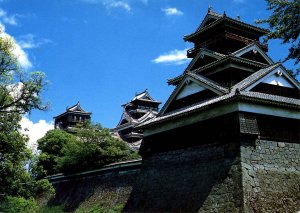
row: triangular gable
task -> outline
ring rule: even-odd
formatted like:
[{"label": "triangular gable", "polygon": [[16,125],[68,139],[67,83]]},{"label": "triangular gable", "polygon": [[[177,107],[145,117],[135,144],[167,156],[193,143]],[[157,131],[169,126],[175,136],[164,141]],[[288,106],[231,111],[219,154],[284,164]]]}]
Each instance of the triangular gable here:
[{"label": "triangular gable", "polygon": [[296,88],[295,85],[294,85],[288,80],[286,76],[284,76],[279,72],[281,71],[279,71],[274,74],[268,77],[268,78],[261,82],[263,83],[279,86],[291,88]]},{"label": "triangular gable", "polygon": [[300,90],[300,86],[298,82],[292,77],[288,74],[285,68],[281,65],[279,66],[269,70],[267,73],[259,78],[253,83],[243,89],[246,91],[250,91],[251,90],[259,84],[262,83],[288,88],[292,88]]},{"label": "triangular gable", "polygon": [[173,102],[184,98],[195,94],[203,91],[208,90],[214,93],[218,96],[225,94],[227,90],[225,88],[221,88],[220,86],[209,80],[205,78],[192,73],[188,72],[182,80],[177,86],[161,110],[160,113],[162,115],[167,111],[169,107],[172,103]]},{"label": "triangular gable", "polygon": [[192,81],[190,82],[183,87],[180,92],[179,92],[175,98],[175,100],[177,100],[185,97],[196,93],[199,92],[204,91],[202,90],[208,89],[204,87],[199,85],[199,84],[193,81]]},{"label": "triangular gable", "polygon": [[258,43],[253,43],[231,54],[232,55],[238,57],[244,58],[243,56],[250,53],[257,54],[266,62],[264,63],[270,64],[270,65],[274,63],[270,57],[256,44]]},{"label": "triangular gable", "polygon": [[147,113],[140,118],[138,120],[139,123],[142,123],[151,119],[155,117],[156,117],[157,113],[156,114],[152,112],[154,111],[148,111]]},{"label": "triangular gable", "polygon": [[200,25],[197,29],[196,31],[198,31],[202,28],[208,25],[217,20],[218,20],[218,19],[223,17],[223,15],[213,12],[210,10],[209,10],[203,21],[202,21]]},{"label": "triangular gable", "polygon": [[81,107],[79,102],[78,100],[77,104],[76,104],[71,107],[67,108],[67,111],[76,112],[85,112]]},{"label": "triangular gable", "polygon": [[132,118],[128,115],[126,111],[124,111],[118,124],[117,127],[123,125],[127,123],[131,123],[133,120],[133,118]]},{"label": "triangular gable", "polygon": [[151,101],[155,101],[150,95],[148,92],[147,88],[144,92],[137,94],[136,95],[132,100],[132,101],[137,100],[142,100]]},{"label": "triangular gable", "polygon": [[[195,67],[195,66],[199,60],[204,60],[205,57],[209,57],[210,58],[214,60],[212,61],[216,61],[222,59],[225,55],[212,51],[205,49],[200,49],[200,50],[190,63],[186,69],[188,71],[190,71],[198,68],[200,67]],[[207,64],[212,62],[210,59]],[[204,64],[200,65],[202,66],[206,65]]]},{"label": "triangular gable", "polygon": [[142,100],[140,99],[145,100],[152,100],[150,96],[147,92],[143,92],[145,93],[139,94],[140,95],[136,96],[136,99]]},{"label": "triangular gable", "polygon": [[123,114],[125,113],[123,113],[121,118],[117,126],[117,127],[124,124],[129,122],[125,115]]}]

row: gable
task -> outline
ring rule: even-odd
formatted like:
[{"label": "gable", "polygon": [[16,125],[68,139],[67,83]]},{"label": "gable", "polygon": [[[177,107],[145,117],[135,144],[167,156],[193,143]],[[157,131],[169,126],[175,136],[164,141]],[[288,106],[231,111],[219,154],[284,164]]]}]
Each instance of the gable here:
[{"label": "gable", "polygon": [[246,88],[245,89],[246,91],[250,91],[268,94],[286,97],[298,99],[300,98],[300,89],[299,84],[295,79],[288,75],[286,71],[282,67],[278,67],[262,78],[257,81]]},{"label": "gable", "polygon": [[219,19],[223,17],[223,16],[214,12],[209,9],[208,13],[203,20],[200,25],[197,29],[196,31],[198,31],[212,23]]},{"label": "gable", "polygon": [[211,63],[218,60],[222,59],[225,56],[223,55],[215,52],[202,49],[200,49],[200,50],[196,56],[195,56],[186,69],[187,70],[189,71],[194,70],[201,67]]},{"label": "gable", "polygon": [[262,62],[260,63],[270,64],[270,65],[274,63],[270,57],[255,43],[253,43],[231,54],[237,57],[248,59],[255,61]]},{"label": "gable", "polygon": [[185,77],[175,89],[160,112],[160,114],[171,112],[175,110],[196,104],[218,96],[223,94],[223,93],[209,84],[213,84],[214,83],[210,82],[205,83],[195,77],[190,76],[196,74],[187,74]]},{"label": "gable", "polygon": [[283,74],[280,74],[280,71],[278,71],[279,73],[276,73],[270,76],[261,82],[263,83],[279,86],[291,88],[296,88],[295,85],[294,85],[284,76],[281,75]]},{"label": "gable", "polygon": [[122,116],[117,126],[120,126],[124,124],[129,123],[129,120],[126,115],[126,112],[123,112]]},{"label": "gable", "polygon": [[202,91],[206,89],[205,87],[201,86],[198,84],[194,82],[192,82],[186,85],[186,86],[182,88],[180,92],[178,92],[177,97],[176,95],[175,100],[177,100],[185,97]]},{"label": "gable", "polygon": [[289,75],[285,69],[281,66],[278,67],[272,70],[267,74],[261,78],[256,81],[245,88],[245,91],[249,91],[253,88],[257,86],[258,84],[263,83],[271,85],[289,88],[293,88],[299,90],[300,90],[299,82]]}]

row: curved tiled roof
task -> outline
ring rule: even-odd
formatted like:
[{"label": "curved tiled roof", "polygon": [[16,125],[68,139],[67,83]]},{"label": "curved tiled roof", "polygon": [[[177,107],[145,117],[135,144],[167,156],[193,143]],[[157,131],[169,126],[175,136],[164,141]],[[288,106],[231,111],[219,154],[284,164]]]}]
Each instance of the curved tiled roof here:
[{"label": "curved tiled roof", "polygon": [[[267,65],[256,61],[255,61],[248,59],[236,57],[231,55],[227,55],[221,59],[206,65],[191,71],[190,72],[196,73],[200,73],[203,71],[223,63],[230,61],[241,63],[254,66],[261,68],[266,66]],[[176,77],[168,80],[168,84],[175,84],[183,78],[184,74],[181,75]]]},{"label": "curved tiled roof", "polygon": [[[234,99],[239,100],[245,100],[250,101],[254,103],[261,103],[274,105],[287,107],[292,108],[300,109],[300,99],[291,98],[287,97],[263,93],[250,91],[243,91],[244,89],[258,81],[278,67],[282,67],[284,69],[280,63],[275,63],[254,73],[237,84],[230,88],[230,90],[223,88],[224,94],[220,96],[183,108],[168,113],[146,122],[139,126],[139,128],[143,128],[159,123],[164,122],[190,114],[199,111],[204,110],[218,103],[230,101]],[[218,85],[204,79],[206,78],[192,73],[187,74],[188,75],[195,77],[201,78],[202,82],[205,82],[216,88],[217,87],[221,89]],[[298,86],[300,84],[297,82]]]},{"label": "curved tiled roof", "polygon": [[225,88],[216,82],[213,81],[203,76],[199,75],[196,74],[191,72],[187,72],[187,75],[192,77],[197,80],[204,83],[205,84],[215,89],[224,94],[229,92],[228,91],[228,90],[229,89]]},{"label": "curved tiled roof", "polygon": [[227,22],[241,26],[247,28],[253,32],[253,31],[258,33],[261,35],[263,35],[269,32],[269,30],[251,25],[228,17],[227,16],[223,16],[223,17],[211,23],[204,27],[199,29],[195,32],[189,35],[183,37],[185,41],[190,41],[193,37],[211,29],[211,28],[215,27],[219,24],[224,23],[222,22]]},{"label": "curved tiled roof", "polygon": [[138,126],[138,128],[143,128],[154,125],[174,119],[182,117],[192,113],[200,111],[205,110],[214,105],[235,100],[246,100],[258,103],[270,104],[272,105],[283,106],[291,108],[295,108],[300,110],[300,100],[291,98],[274,95],[267,94],[256,92],[247,92],[241,91],[243,92],[236,93],[236,91],[233,91],[228,94],[217,97],[204,102],[199,103],[192,106],[189,106],[167,114],[153,119]]},{"label": "curved tiled roof", "polygon": [[237,89],[242,90],[246,87],[250,85],[258,80],[269,73],[269,72],[278,67],[282,65],[279,63],[275,63],[263,69],[261,69],[238,83],[232,87],[232,90],[236,90]]}]

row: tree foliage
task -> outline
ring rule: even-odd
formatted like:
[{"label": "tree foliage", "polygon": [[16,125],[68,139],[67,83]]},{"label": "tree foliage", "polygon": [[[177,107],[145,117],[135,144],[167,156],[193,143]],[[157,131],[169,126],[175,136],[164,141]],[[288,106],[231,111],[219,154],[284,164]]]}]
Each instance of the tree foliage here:
[{"label": "tree foliage", "polygon": [[[259,23],[267,23],[271,29],[270,33],[267,35],[268,39],[281,39],[282,43],[286,43],[291,44],[288,55],[284,61],[291,59],[295,61],[295,65],[300,62],[300,36],[299,38],[300,30],[300,0],[266,0],[268,5],[267,9],[272,11],[272,15],[268,19],[256,21]],[[300,68],[297,67],[296,74],[299,74]]]},{"label": "tree foliage", "polygon": [[[30,204],[34,209],[36,204],[34,200],[37,196],[37,188],[41,194],[41,189],[40,184],[45,185],[46,179],[43,183],[35,181],[26,168],[26,163],[31,156],[31,152],[26,146],[28,138],[19,132],[21,128],[19,124],[23,114],[29,112],[33,109],[46,109],[47,105],[43,104],[40,96],[44,86],[44,76],[41,72],[29,73],[23,70],[19,65],[16,57],[13,53],[14,41],[6,36],[0,30],[0,211],[13,212],[24,212],[18,209],[18,205],[22,210],[24,205],[28,207]],[[42,189],[50,190],[53,194],[52,186],[48,184],[48,188],[42,187]],[[31,211],[29,207],[28,209],[27,213]]]},{"label": "tree foliage", "polygon": [[10,37],[4,36],[0,28],[0,113],[26,113],[33,109],[37,109],[44,110],[47,108],[47,104],[43,104],[40,97],[42,91],[45,85],[44,76],[43,72],[35,72],[29,73],[23,70],[18,63],[17,58],[13,53],[15,46],[14,42]]},{"label": "tree foliage", "polygon": [[27,190],[25,185],[23,183],[29,182],[30,178],[29,174],[24,171],[26,160],[30,158],[30,150],[26,149],[26,144],[27,138],[19,133],[19,126],[20,116],[16,114],[12,113],[13,114],[1,114],[0,121],[0,185],[0,192],[5,194],[14,195],[26,195]]},{"label": "tree foliage", "polygon": [[35,169],[35,173],[37,173],[38,177],[41,177],[58,173],[57,165],[56,160],[57,158],[62,156],[63,154],[62,150],[64,146],[73,142],[77,140],[75,136],[64,131],[56,129],[47,132],[45,136],[38,140],[38,148],[41,152],[39,156],[38,157],[37,163]]},{"label": "tree foliage", "polygon": [[[111,136],[108,129],[103,128],[98,124],[95,125],[87,124],[83,126],[73,129],[72,135],[61,130],[50,130],[43,138],[38,141],[39,145],[41,160],[45,162],[43,158],[50,159],[46,164],[40,163],[40,165],[47,166],[43,169],[50,171],[49,169],[52,163],[52,172],[74,173],[86,170],[98,168],[107,164],[115,162],[137,158],[139,157],[137,153],[131,151],[125,143]],[[49,148],[52,152],[50,157]]]},{"label": "tree foliage", "polygon": [[63,149],[63,155],[57,159],[58,166],[63,172],[68,173],[85,170],[98,168],[107,164],[120,161],[127,160],[134,158],[133,152],[129,150],[127,146],[124,142],[112,137],[108,130],[109,129],[102,128],[100,125],[96,124],[77,129],[75,133],[79,140],[74,141],[66,145]]}]

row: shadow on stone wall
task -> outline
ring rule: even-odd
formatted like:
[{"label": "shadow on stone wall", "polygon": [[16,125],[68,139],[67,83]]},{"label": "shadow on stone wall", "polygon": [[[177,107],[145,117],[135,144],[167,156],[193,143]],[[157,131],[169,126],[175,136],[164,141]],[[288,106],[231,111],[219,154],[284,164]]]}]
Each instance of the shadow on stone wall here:
[{"label": "shadow on stone wall", "polygon": [[144,160],[144,164],[139,177],[132,191],[123,212],[232,212],[239,211],[242,207],[242,198],[241,175],[238,157],[233,157],[225,156],[224,152],[225,146],[213,147],[202,147],[186,149],[166,153],[162,153]]},{"label": "shadow on stone wall", "polygon": [[55,198],[49,202],[49,205],[63,205],[66,211],[70,212],[76,210],[78,207],[88,209],[96,204],[101,204],[109,209],[115,205],[124,205],[124,212],[240,212],[243,205],[240,158],[236,149],[235,151],[236,143],[231,144],[214,144],[204,145],[166,152],[158,153],[143,159],[143,166],[131,171],[126,170],[113,172],[87,177],[79,177],[65,181],[58,182],[54,184],[57,194]]},{"label": "shadow on stone wall", "polygon": [[54,199],[50,200],[48,204],[49,206],[56,205],[60,205],[64,206],[65,211],[72,212],[76,210],[79,206],[88,208],[99,204],[106,206],[108,208],[112,207],[117,204],[122,204],[126,203],[132,189],[134,183],[139,172],[139,170],[135,170],[137,171],[120,172],[104,174],[97,176],[82,178],[73,179],[66,181],[53,184],[56,189],[56,195]]}]

